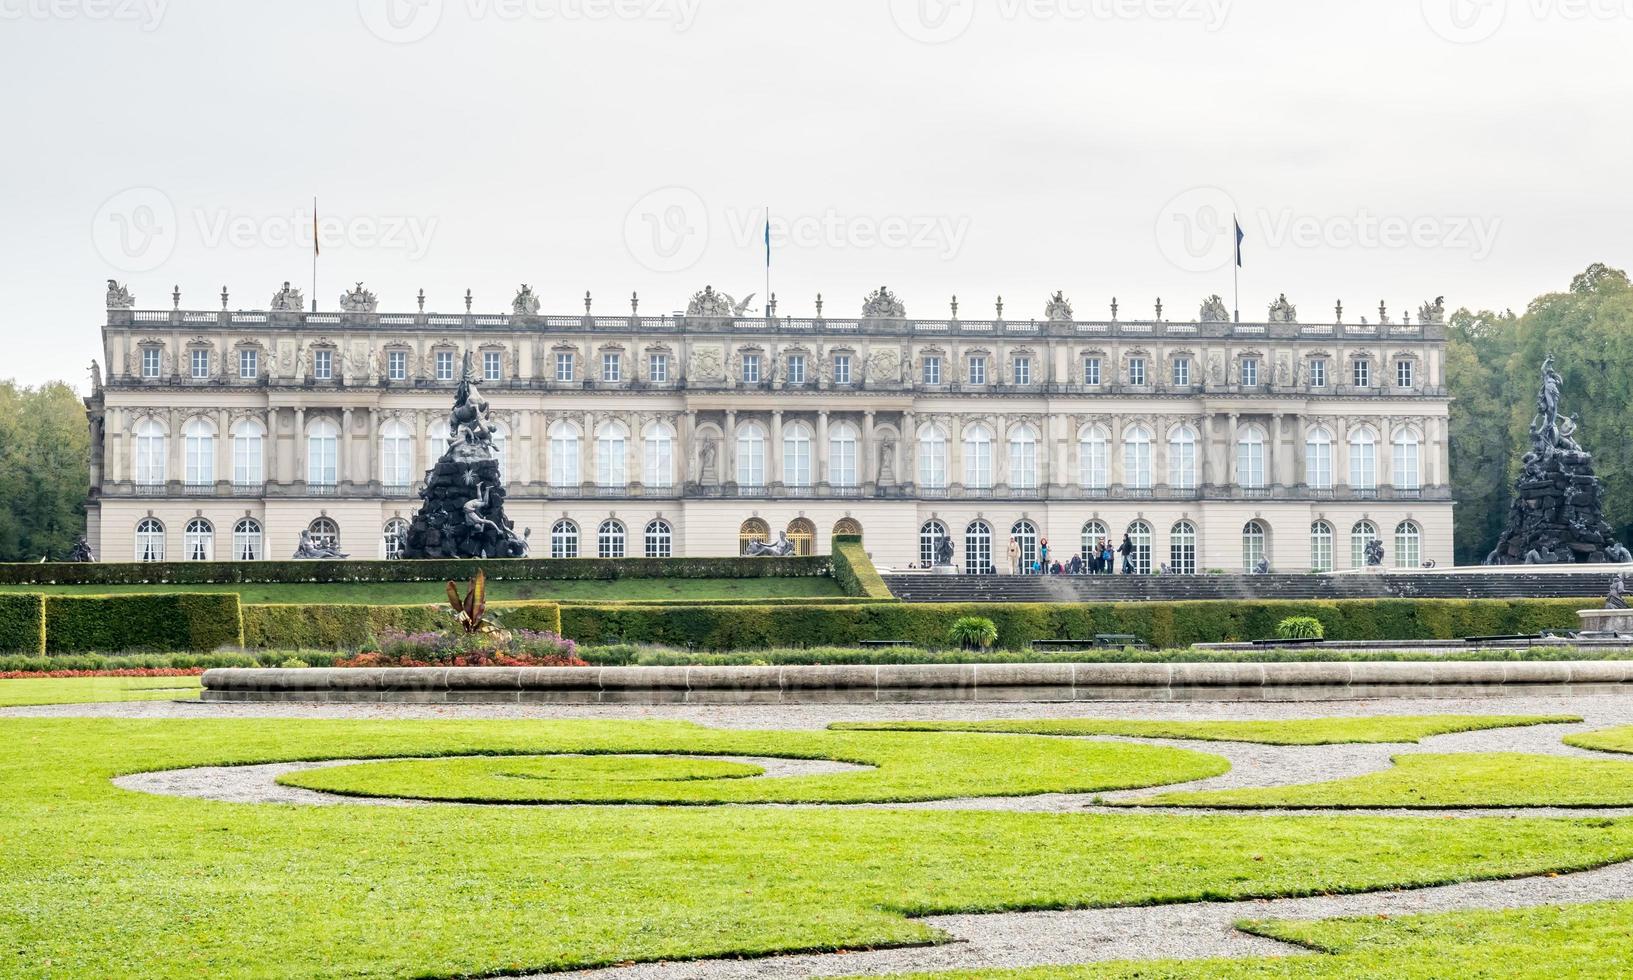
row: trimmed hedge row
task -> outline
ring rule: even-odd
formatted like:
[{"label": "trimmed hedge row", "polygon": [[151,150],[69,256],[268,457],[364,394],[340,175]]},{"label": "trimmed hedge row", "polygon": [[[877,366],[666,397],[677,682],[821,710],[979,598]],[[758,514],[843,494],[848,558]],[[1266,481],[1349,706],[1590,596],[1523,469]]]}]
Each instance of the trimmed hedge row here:
[{"label": "trimmed hedge row", "polygon": [[44,604],[46,653],[124,652],[141,650],[207,652],[226,646],[244,645],[243,618],[237,593],[166,593],[101,596],[46,596]]},{"label": "trimmed hedge row", "polygon": [[882,603],[824,606],[742,606],[644,607],[614,604],[562,606],[563,634],[581,644],[650,643],[721,652],[807,645],[844,646],[867,640],[905,640],[924,647],[947,646],[947,628],[962,615],[989,617],[998,626],[998,648],[1023,649],[1035,639],[1086,639],[1098,633],[1130,633],[1157,647],[1185,647],[1195,643],[1253,640],[1274,637],[1277,623],[1290,616],[1309,616],[1322,621],[1328,640],[1441,639],[1483,635],[1527,634],[1578,627],[1577,599],[1513,600],[1387,599],[1314,601],[1207,601],[1172,603],[1066,604],[914,604]]},{"label": "trimmed hedge row", "polygon": [[[451,617],[448,607],[435,605],[397,606],[288,604],[284,605],[248,605],[243,607],[245,645],[251,648],[354,651],[366,648],[380,631],[393,628],[413,632],[448,629]],[[554,603],[493,603],[489,608],[505,628],[561,633],[560,606]]]},{"label": "trimmed hedge row", "polygon": [[382,561],[291,561],[132,563],[0,563],[0,584],[26,585],[191,584],[233,584],[468,581],[480,567],[490,581],[521,580],[615,580],[625,578],[726,578],[810,577],[827,575],[831,563],[827,556],[753,557],[574,559],[444,560]]},{"label": "trimmed hedge row", "polygon": [[45,651],[46,621],[44,596],[36,593],[22,594],[0,594],[0,652],[42,655]]},{"label": "trimmed hedge row", "polygon": [[862,538],[858,535],[834,535],[832,549],[832,576],[848,596],[876,599],[893,599],[894,597],[879,574],[862,545]]}]

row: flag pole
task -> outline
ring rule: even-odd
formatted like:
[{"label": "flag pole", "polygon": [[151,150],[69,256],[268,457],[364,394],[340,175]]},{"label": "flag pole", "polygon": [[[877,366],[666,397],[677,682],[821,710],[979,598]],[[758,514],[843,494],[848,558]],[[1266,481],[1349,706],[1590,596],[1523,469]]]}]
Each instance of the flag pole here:
[{"label": "flag pole", "polygon": [[766,317],[769,321],[773,313],[771,305],[771,266],[770,217],[769,207],[767,204],[765,211],[765,292],[763,302],[766,313]]},{"label": "flag pole", "polygon": [[318,220],[317,199],[314,195],[313,204],[313,245],[312,268],[312,294],[310,306],[311,312],[317,312],[317,261],[319,253],[318,234]]},{"label": "flag pole", "polygon": [[1239,217],[1233,213],[1234,260],[1233,265],[1233,320],[1240,324],[1239,293],[1239,274],[1242,263],[1241,247],[1244,236],[1239,223]]}]

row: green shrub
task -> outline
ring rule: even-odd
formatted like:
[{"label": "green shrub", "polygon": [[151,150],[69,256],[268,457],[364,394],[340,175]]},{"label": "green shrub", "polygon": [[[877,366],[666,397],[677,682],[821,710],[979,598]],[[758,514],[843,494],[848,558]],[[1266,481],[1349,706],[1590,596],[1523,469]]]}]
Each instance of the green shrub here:
[{"label": "green shrub", "polygon": [[989,648],[996,642],[998,635],[997,627],[989,618],[973,616],[965,616],[955,620],[948,632],[948,641],[965,650],[984,650]]},{"label": "green shrub", "polygon": [[277,666],[283,669],[305,669],[310,667],[310,664],[303,660],[291,657],[280,662]]},{"label": "green shrub", "polygon": [[857,535],[835,535],[833,539],[832,576],[848,596],[876,599],[890,599],[894,598],[863,547],[861,537]]},{"label": "green shrub", "polygon": [[[383,630],[394,629],[409,633],[448,629],[452,624],[451,612],[444,606],[379,606],[332,604],[244,605],[244,645],[253,648],[305,649],[354,652],[369,649]],[[556,603],[520,603],[494,604],[489,610],[505,628],[561,634],[561,610]]]},{"label": "green shrub", "polygon": [[44,654],[46,649],[45,628],[45,599],[43,595],[35,593],[0,594],[0,653]]},{"label": "green shrub", "polygon": [[175,593],[45,597],[46,651],[51,653],[152,651],[165,652],[183,651],[202,652],[244,645],[243,620],[238,596],[233,593]]},{"label": "green shrub", "polygon": [[1276,638],[1286,640],[1299,640],[1322,639],[1325,635],[1324,627],[1319,619],[1307,616],[1294,616],[1282,620],[1276,627]]}]

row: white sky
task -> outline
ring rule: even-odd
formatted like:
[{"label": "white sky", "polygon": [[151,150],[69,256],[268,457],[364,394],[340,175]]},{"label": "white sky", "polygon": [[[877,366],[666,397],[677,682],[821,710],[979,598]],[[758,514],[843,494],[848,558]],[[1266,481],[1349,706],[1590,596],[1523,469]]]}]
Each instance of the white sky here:
[{"label": "white sky", "polygon": [[1228,235],[1207,234],[1237,208],[1248,236],[1241,309],[1253,319],[1283,290],[1308,322],[1329,320],[1340,297],[1350,321],[1446,294],[1449,307],[1519,307],[1597,259],[1624,266],[1633,205],[1629,188],[1632,0],[439,0],[1,0],[0,300],[5,344],[0,377],[85,383],[84,365],[97,354],[105,278],[127,281],[142,309],[168,308],[177,283],[186,308],[215,309],[224,283],[236,308],[262,308],[283,279],[310,290],[309,206],[316,193],[327,228],[317,296],[324,310],[356,279],[381,295],[381,310],[410,311],[422,286],[431,310],[457,312],[469,287],[479,312],[504,312],[519,283],[532,283],[548,312],[578,313],[589,289],[600,313],[623,312],[638,289],[644,314],[673,311],[707,283],[736,294],[764,291],[760,208],[770,204],[779,236],[772,276],[781,314],[810,315],[820,290],[829,316],[855,316],[866,291],[888,283],[916,316],[944,316],[955,292],[965,318],[988,317],[1001,293],[1010,319],[1040,316],[1048,292],[1064,288],[1081,318],[1104,317],[1115,295],[1125,318],[1148,316],[1159,295],[1170,318],[1191,317],[1204,294],[1231,296]]}]

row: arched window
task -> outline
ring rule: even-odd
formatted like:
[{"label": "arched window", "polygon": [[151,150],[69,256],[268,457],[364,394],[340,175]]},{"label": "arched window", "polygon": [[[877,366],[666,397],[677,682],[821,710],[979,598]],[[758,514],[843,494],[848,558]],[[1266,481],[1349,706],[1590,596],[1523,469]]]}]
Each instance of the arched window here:
[{"label": "arched window", "polygon": [[503,423],[495,421],[490,423],[490,428],[492,443],[497,462],[499,478],[502,484],[507,484],[510,472],[508,450],[508,429]]},{"label": "arched window", "polygon": [[849,536],[861,538],[863,531],[861,524],[852,517],[843,517],[835,523],[832,533],[836,536]]},{"label": "arched window", "polygon": [[601,523],[598,531],[597,540],[598,558],[624,558],[626,551],[626,530],[624,525],[615,519],[609,519]]},{"label": "arched window", "polygon": [[451,440],[449,424],[446,419],[440,416],[435,416],[428,424],[428,450],[427,457],[431,464],[440,461],[447,451]]},{"label": "arched window", "polygon": [[185,525],[184,534],[185,559],[191,561],[213,561],[213,525],[204,518],[194,517]]},{"label": "arched window", "polygon": [[1195,574],[1197,565],[1197,538],[1195,525],[1187,520],[1181,520],[1173,525],[1170,531],[1170,569],[1173,574],[1191,575]]},{"label": "arched window", "polygon": [[189,487],[205,487],[215,484],[214,470],[215,454],[214,440],[216,431],[211,423],[201,418],[192,418],[183,427],[185,479]]},{"label": "arched window", "polygon": [[921,488],[938,490],[947,488],[949,479],[949,442],[947,433],[940,425],[930,424],[920,428],[918,451],[918,483]]},{"label": "arched window", "polygon": [[247,517],[237,520],[233,532],[233,556],[236,561],[254,561],[261,560],[263,553],[263,531],[259,522]]},{"label": "arched window", "polygon": [[1124,432],[1124,484],[1127,488],[1141,490],[1150,489],[1152,485],[1152,472],[1151,461],[1152,455],[1151,432],[1143,426],[1135,425]]},{"label": "arched window", "polygon": [[788,524],[787,535],[790,541],[795,547],[795,554],[802,556],[809,556],[813,554],[816,529],[814,523],[805,518],[797,518]]},{"label": "arched window", "polygon": [[1150,525],[1142,519],[1129,524],[1128,531],[1133,550],[1130,556],[1136,574],[1147,575],[1151,573],[1152,545],[1152,530]]},{"label": "arched window", "polygon": [[1366,547],[1370,542],[1378,537],[1378,527],[1370,521],[1363,520],[1352,526],[1351,537],[1351,559],[1350,563],[1352,568],[1367,568],[1366,555]]},{"label": "arched window", "polygon": [[1080,483],[1083,489],[1104,491],[1109,488],[1109,454],[1110,438],[1106,429],[1098,425],[1089,425],[1081,430],[1079,440]]},{"label": "arched window", "polygon": [[314,544],[325,547],[338,550],[340,546],[339,530],[336,522],[331,518],[319,516],[309,524],[308,529]]},{"label": "arched window", "polygon": [[654,519],[648,523],[645,529],[645,557],[650,558],[668,558],[673,556],[673,531],[668,522],[662,519]]},{"label": "arched window", "polygon": [[1260,561],[1267,557],[1267,529],[1263,522],[1254,519],[1244,526],[1242,534],[1242,565],[1243,571],[1250,573],[1255,571]]},{"label": "arched window", "polygon": [[765,428],[759,422],[749,421],[737,427],[736,482],[741,487],[757,488],[766,486],[766,459],[767,437]]},{"label": "arched window", "polygon": [[1421,451],[1419,438],[1416,433],[1410,429],[1402,429],[1395,437],[1393,443],[1392,471],[1393,485],[1396,489],[1414,491],[1421,489],[1420,470]]},{"label": "arched window", "polygon": [[166,429],[157,421],[150,418],[142,421],[135,427],[136,475],[137,484],[147,486],[158,486],[166,483]]},{"label": "arched window", "polygon": [[977,422],[964,430],[962,451],[963,457],[963,485],[970,489],[990,489],[993,484],[993,438],[991,430]]},{"label": "arched window", "polygon": [[244,420],[235,425],[232,431],[233,445],[233,480],[236,487],[247,489],[258,489],[264,484],[264,447],[265,427],[257,420]]},{"label": "arched window", "polygon": [[386,422],[380,430],[381,481],[385,487],[405,488],[411,485],[413,478],[413,433],[407,424],[397,418]]},{"label": "arched window", "polygon": [[969,524],[966,529],[964,545],[964,573],[968,575],[990,574],[994,570],[992,559],[992,528],[985,521],[977,520]]},{"label": "arched window", "polygon": [[769,525],[763,520],[759,518],[750,518],[741,524],[739,534],[739,555],[746,555],[751,543],[765,543],[770,541]]},{"label": "arched window", "polygon": [[[579,487],[582,483],[580,472],[580,432],[576,425],[566,420],[558,420],[549,428],[550,472],[551,485],[558,488]],[[576,527],[573,535],[576,542]]]},{"label": "arched window", "polygon": [[828,482],[831,486],[843,488],[854,488],[860,485],[859,458],[859,431],[855,425],[847,421],[841,421],[829,428],[829,457]]},{"label": "arched window", "polygon": [[1100,520],[1090,520],[1084,524],[1081,533],[1082,552],[1085,559],[1089,559],[1102,548],[1102,543],[1108,539],[1109,533],[1107,526]]},{"label": "arched window", "polygon": [[1411,521],[1403,521],[1395,528],[1395,567],[1406,569],[1419,567],[1421,563],[1421,531],[1418,525]]},{"label": "arched window", "polygon": [[556,559],[577,558],[579,554],[579,534],[577,525],[571,520],[563,518],[555,522],[551,530],[551,557]]},{"label": "arched window", "polygon": [[331,419],[319,418],[308,427],[307,438],[307,483],[312,486],[331,487],[338,482],[338,427]]},{"label": "arched window", "polygon": [[1243,427],[1239,435],[1238,447],[1237,476],[1238,485],[1244,489],[1255,490],[1264,489],[1266,485],[1266,439],[1264,430],[1255,424]]},{"label": "arched window", "polygon": [[1371,429],[1363,427],[1352,433],[1349,438],[1349,487],[1353,490],[1375,490],[1377,486],[1377,441],[1375,435]]},{"label": "arched window", "polygon": [[[793,488],[809,488],[813,481],[813,440],[811,428],[801,420],[783,426],[782,437],[782,481],[785,486]],[[830,457],[830,475],[836,473],[838,468]],[[854,454],[850,473],[854,478]]]},{"label": "arched window", "polygon": [[642,479],[645,485],[654,488],[671,488],[674,484],[674,430],[668,423],[654,421],[646,426],[644,432],[644,461]]},{"label": "arched window", "polygon": [[403,558],[409,526],[409,522],[401,518],[394,518],[385,524],[382,533],[383,554],[386,560],[399,560]]},{"label": "arched window", "polygon": [[628,446],[628,430],[621,422],[611,421],[602,425],[597,431],[595,451],[597,472],[596,480],[598,487],[622,490],[628,486],[627,462]]},{"label": "arched window", "polygon": [[1168,483],[1173,490],[1195,490],[1198,485],[1197,447],[1198,441],[1196,432],[1188,424],[1175,427],[1169,434],[1168,465]]},{"label": "arched window", "polygon": [[165,528],[159,520],[149,517],[139,521],[136,527],[135,538],[135,552],[136,560],[142,562],[162,562],[165,558]]},{"label": "arched window", "polygon": [[1009,469],[1008,482],[1011,489],[1034,490],[1039,486],[1038,431],[1029,424],[1022,424],[1011,431],[1009,441]]},{"label": "arched window", "polygon": [[947,529],[945,524],[937,520],[932,520],[924,523],[921,527],[919,537],[919,565],[926,567],[933,566],[936,562],[937,557],[936,550],[941,539],[947,535]]},{"label": "arched window", "polygon": [[1310,489],[1321,490],[1330,490],[1333,486],[1333,438],[1329,430],[1321,426],[1316,426],[1309,430],[1306,438],[1305,483]]},{"label": "arched window", "polygon": [[[1022,519],[1012,525],[1009,535],[1019,543],[1022,567],[1021,571],[1024,575],[1030,571],[1032,563],[1039,560],[1039,535],[1036,525],[1029,520]],[[1012,573],[1015,569],[1006,569],[1005,573]]]},{"label": "arched window", "polygon": [[1325,521],[1317,521],[1311,524],[1310,555],[1311,572],[1331,572],[1334,568],[1334,530],[1331,524]]}]

